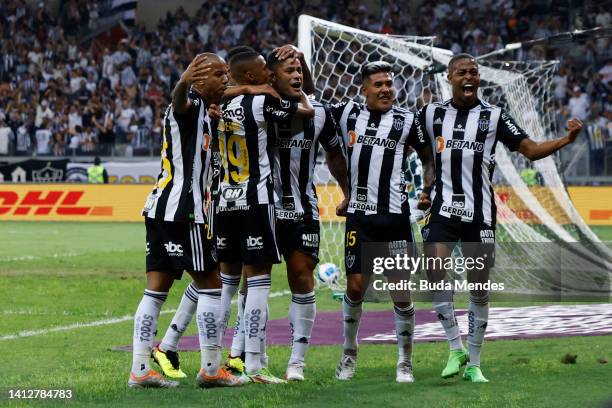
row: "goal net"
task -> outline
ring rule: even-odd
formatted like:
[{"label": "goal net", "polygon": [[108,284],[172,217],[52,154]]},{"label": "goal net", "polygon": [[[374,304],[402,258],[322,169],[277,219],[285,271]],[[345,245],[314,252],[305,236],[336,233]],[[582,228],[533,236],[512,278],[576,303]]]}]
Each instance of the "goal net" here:
[{"label": "goal net", "polygon": [[[532,163],[498,143],[495,160],[497,164],[494,180],[498,210],[497,238],[498,242],[496,266],[492,272],[492,280],[504,283],[507,290],[518,293],[539,294],[609,294],[612,251],[596,237],[572,205],[553,156]],[[428,73],[430,66],[446,66],[452,55],[450,51],[433,47],[434,37],[394,36],[373,33],[303,15],[299,19],[298,43],[309,63],[316,87],[316,98],[323,102],[335,102],[345,98],[362,101],[359,90],[359,70],[363,63],[384,59],[394,67],[397,104],[414,111],[428,102],[450,99],[451,92],[445,73]],[[480,97],[485,101],[503,107],[534,140],[539,141],[558,137],[551,97],[551,80],[557,66],[557,61],[540,61],[520,62],[479,60],[481,79]],[[320,258],[322,262],[332,262],[344,269],[344,219],[335,216],[335,206],[341,199],[342,193],[329,173],[321,155],[315,177],[322,218]],[[529,166],[537,171],[537,185],[527,186],[520,174]]]}]

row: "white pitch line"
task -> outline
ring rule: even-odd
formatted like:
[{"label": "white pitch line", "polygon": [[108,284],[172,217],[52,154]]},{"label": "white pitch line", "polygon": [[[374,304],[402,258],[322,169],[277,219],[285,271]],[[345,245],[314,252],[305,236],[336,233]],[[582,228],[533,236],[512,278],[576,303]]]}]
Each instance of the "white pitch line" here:
[{"label": "white pitch line", "polygon": [[[43,335],[51,333],[67,331],[75,329],[91,327],[101,326],[119,323],[135,319],[133,315],[127,315],[125,316],[116,318],[100,320],[87,323],[77,323],[65,326],[52,327],[48,329],[30,330],[22,331],[16,334],[4,336],[0,337],[0,341]],[[285,291],[274,292],[269,295],[270,298],[281,297],[292,293],[289,291],[283,290]],[[161,314],[167,314],[176,312],[176,309],[171,309],[169,310],[161,311]],[[236,303],[236,299],[231,302]]]}]

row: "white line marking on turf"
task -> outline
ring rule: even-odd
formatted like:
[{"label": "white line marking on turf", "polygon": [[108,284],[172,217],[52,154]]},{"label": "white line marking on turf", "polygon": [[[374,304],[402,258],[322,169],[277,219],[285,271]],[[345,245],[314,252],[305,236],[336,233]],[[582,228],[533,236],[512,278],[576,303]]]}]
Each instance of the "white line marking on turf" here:
[{"label": "white line marking on turf", "polygon": [[[0,341],[43,335],[51,333],[67,331],[75,329],[91,327],[101,326],[119,323],[131,320],[135,317],[132,315],[127,315],[125,316],[116,318],[100,320],[87,323],[77,323],[65,326],[52,327],[48,329],[30,330],[22,331],[16,334],[4,336],[0,337]],[[287,290],[270,293],[269,297],[272,298],[279,297],[291,294],[291,292]],[[167,314],[176,312],[176,309],[171,309],[169,310],[161,311],[161,314]],[[233,299],[232,303],[236,303],[237,299]]]}]

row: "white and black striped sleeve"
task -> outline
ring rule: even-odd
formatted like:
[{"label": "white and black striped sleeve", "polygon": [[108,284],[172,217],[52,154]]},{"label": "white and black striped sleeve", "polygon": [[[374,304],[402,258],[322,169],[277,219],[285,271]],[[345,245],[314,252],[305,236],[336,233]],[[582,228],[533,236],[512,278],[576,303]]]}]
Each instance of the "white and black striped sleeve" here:
[{"label": "white and black striped sleeve", "polygon": [[332,150],[340,145],[340,137],[338,136],[336,124],[332,115],[331,110],[324,106],[325,118],[324,124],[319,137],[320,142],[325,151],[329,151]]},{"label": "white and black striped sleeve", "polygon": [[502,110],[497,128],[497,139],[503,143],[510,151],[516,151],[518,148],[522,140],[529,137],[523,129],[519,127],[512,117],[504,111]]},{"label": "white and black striped sleeve", "polygon": [[347,105],[350,101],[349,99],[343,99],[343,100],[337,103],[330,104],[326,105],[326,106],[332,114],[333,118],[338,125],[341,121],[341,118],[345,109]]},{"label": "white and black striped sleeve", "polygon": [[263,104],[263,112],[264,120],[268,122],[282,122],[291,118],[297,110],[298,106],[298,101],[281,100],[266,94]]},{"label": "white and black striped sleeve", "polygon": [[[184,113],[180,113],[173,109],[172,108],[172,113],[177,122],[180,126],[184,128],[186,127],[190,128],[197,127],[198,122],[198,118],[200,111],[200,105],[201,99],[191,92],[190,92],[188,96],[189,102],[189,107]],[[187,134],[192,134],[192,132],[184,132],[182,130],[180,134],[182,138]]]},{"label": "white and black striped sleeve", "polygon": [[426,138],[420,117],[424,117],[424,107],[422,110],[414,115],[414,119],[411,125],[406,145],[411,145],[414,149],[418,151],[430,145],[429,138]]}]

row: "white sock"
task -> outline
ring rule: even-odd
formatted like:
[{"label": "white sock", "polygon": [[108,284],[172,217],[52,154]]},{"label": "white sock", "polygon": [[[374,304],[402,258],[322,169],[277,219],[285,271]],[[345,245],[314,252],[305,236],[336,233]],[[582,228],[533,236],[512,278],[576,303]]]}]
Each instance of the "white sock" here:
[{"label": "white sock", "polygon": [[168,351],[176,351],[180,339],[190,322],[196,310],[198,298],[198,289],[194,282],[191,282],[185,290],[177,310],[168,328],[162,341],[159,346],[161,350]]},{"label": "white sock", "polygon": [[267,316],[268,298],[271,285],[271,278],[269,274],[247,278],[247,289],[248,293],[245,304],[243,324],[245,333],[245,346],[246,360],[245,362],[247,374],[252,374],[261,370],[261,346],[263,333],[267,320]]},{"label": "white sock", "polygon": [[159,315],[161,308],[167,297],[168,292],[158,292],[145,289],[143,297],[137,309],[134,319],[133,354],[132,373],[137,376],[145,375],[150,369],[149,362],[151,350],[154,343],[155,334]]},{"label": "white sock", "polygon": [[236,322],[234,332],[230,353],[232,357],[237,357],[241,356],[244,351],[245,343],[245,338],[244,329],[242,323],[244,316],[244,310],[246,299],[246,294],[239,293],[237,304],[238,303]]},{"label": "white sock", "polygon": [[480,366],[480,355],[486,329],[488,322],[489,307],[488,300],[488,294],[479,297],[470,295],[470,301],[468,307],[468,321],[469,327],[467,339],[469,358],[468,366]]},{"label": "white sock", "polygon": [[[262,333],[261,344],[260,353],[261,351],[260,359],[262,368],[267,368],[268,366],[267,344],[267,321],[266,324],[263,329]],[[269,305],[267,308],[267,316],[269,316]]]},{"label": "white sock", "polygon": [[225,330],[227,327],[231,311],[231,302],[239,287],[241,276],[239,275],[230,275],[221,273],[222,290],[221,292],[220,319],[221,334],[220,345],[223,338]]},{"label": "white sock", "polygon": [[439,320],[444,329],[451,350],[462,350],[463,348],[460,332],[453,306],[452,297],[446,301],[433,301],[433,308],[436,313]]},{"label": "white sock", "polygon": [[394,314],[397,340],[398,342],[398,363],[405,362],[412,366],[413,335],[414,334],[415,320],[414,307],[412,303],[410,305],[404,308],[399,308],[394,305]]},{"label": "white sock", "polygon": [[310,339],[315,319],[316,313],[315,293],[312,291],[305,294],[292,294],[292,299],[289,310],[288,316],[292,334],[292,352],[289,360],[289,364],[303,364]]},{"label": "white sock", "polygon": [[219,340],[220,338],[220,311],[221,291],[218,289],[204,289],[198,291],[197,317],[198,331],[201,355],[201,366],[207,375],[212,376],[216,375],[221,361],[221,352]]},{"label": "white sock", "polygon": [[356,353],[358,347],[357,336],[360,321],[362,313],[362,300],[356,301],[350,300],[345,293],[343,300],[343,312],[344,344],[344,350],[355,350]]}]

